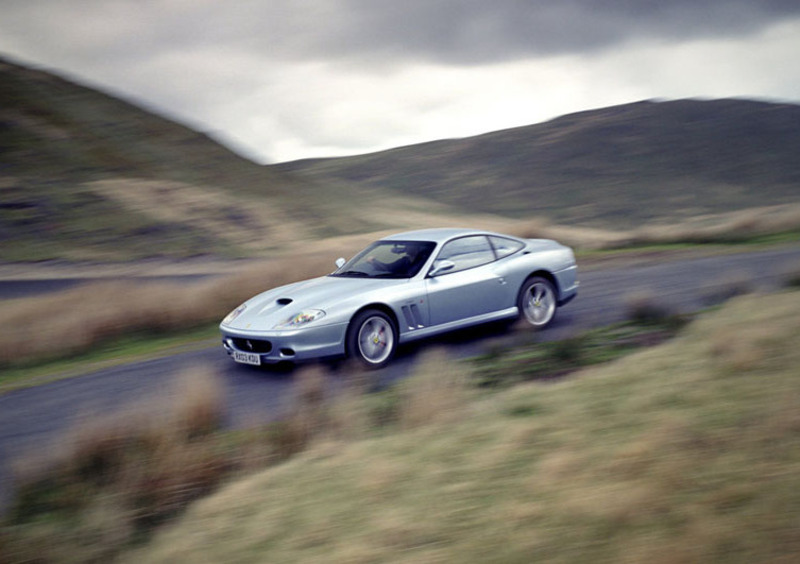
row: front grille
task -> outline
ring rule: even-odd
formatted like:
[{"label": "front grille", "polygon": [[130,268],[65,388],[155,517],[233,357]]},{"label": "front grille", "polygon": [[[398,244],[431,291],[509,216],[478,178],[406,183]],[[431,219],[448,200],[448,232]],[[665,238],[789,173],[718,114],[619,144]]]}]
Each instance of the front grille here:
[{"label": "front grille", "polygon": [[265,354],[272,352],[272,344],[270,341],[253,339],[239,338],[231,338],[233,345],[237,350],[245,352],[251,352]]}]

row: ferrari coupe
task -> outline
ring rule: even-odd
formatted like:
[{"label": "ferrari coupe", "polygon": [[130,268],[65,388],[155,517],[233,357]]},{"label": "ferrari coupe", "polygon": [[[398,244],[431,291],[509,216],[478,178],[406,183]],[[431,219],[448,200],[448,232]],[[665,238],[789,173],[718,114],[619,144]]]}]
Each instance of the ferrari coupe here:
[{"label": "ferrari coupe", "polygon": [[519,318],[535,329],[542,329],[552,322],[558,309],[578,295],[577,268],[573,251],[568,247],[548,239],[524,239],[497,233],[467,229],[428,229],[397,234],[374,242],[348,261],[343,258],[336,260],[337,269],[328,275],[279,287],[257,295],[235,309],[221,321],[222,345],[235,362],[252,365],[298,362],[334,357],[353,357],[369,368],[380,368],[389,363],[400,344],[479,324]]}]

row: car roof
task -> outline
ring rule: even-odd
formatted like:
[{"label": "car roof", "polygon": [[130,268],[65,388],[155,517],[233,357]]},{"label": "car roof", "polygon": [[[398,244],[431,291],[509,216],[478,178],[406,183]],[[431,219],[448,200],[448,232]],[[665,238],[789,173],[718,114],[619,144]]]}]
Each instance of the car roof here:
[{"label": "car roof", "polygon": [[453,238],[470,235],[498,235],[504,237],[514,237],[488,231],[466,228],[433,228],[404,232],[384,237],[383,240],[428,241],[439,243],[444,242]]}]

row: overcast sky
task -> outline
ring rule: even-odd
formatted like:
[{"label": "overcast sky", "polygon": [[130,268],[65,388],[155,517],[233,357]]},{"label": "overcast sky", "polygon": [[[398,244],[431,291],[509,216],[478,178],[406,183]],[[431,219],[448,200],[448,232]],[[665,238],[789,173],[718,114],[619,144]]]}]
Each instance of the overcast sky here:
[{"label": "overcast sky", "polygon": [[40,67],[111,92],[208,133],[261,163],[362,153],[424,141],[465,136],[544,121],[566,113],[651,98],[740,97],[800,102],[800,0],[35,0],[0,0],[0,54],[20,63]]}]

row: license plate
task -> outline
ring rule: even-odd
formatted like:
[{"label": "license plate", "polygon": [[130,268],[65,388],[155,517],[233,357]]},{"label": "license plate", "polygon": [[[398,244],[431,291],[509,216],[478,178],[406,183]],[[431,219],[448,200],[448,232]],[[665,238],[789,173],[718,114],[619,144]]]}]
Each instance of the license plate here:
[{"label": "license plate", "polygon": [[252,353],[247,353],[238,351],[234,351],[232,356],[235,361],[240,363],[252,365],[261,365],[261,360],[260,355]]}]

